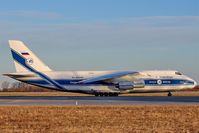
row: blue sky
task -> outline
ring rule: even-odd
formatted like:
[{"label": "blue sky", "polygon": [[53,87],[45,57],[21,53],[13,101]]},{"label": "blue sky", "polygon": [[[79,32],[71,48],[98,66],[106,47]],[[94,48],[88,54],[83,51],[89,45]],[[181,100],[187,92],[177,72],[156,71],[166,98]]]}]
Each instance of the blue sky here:
[{"label": "blue sky", "polygon": [[[181,71],[199,81],[199,74],[198,70],[199,66],[199,0],[107,0],[59,0],[55,1],[51,0],[20,0],[16,1],[8,0],[6,1],[1,1],[0,8],[0,56],[1,64],[0,73],[15,72],[14,67],[8,46],[8,40],[13,39],[22,40],[47,64],[53,69],[58,70],[126,70],[143,70],[153,69],[151,70],[173,69]],[[9,80],[7,78],[0,77],[3,80]]]}]

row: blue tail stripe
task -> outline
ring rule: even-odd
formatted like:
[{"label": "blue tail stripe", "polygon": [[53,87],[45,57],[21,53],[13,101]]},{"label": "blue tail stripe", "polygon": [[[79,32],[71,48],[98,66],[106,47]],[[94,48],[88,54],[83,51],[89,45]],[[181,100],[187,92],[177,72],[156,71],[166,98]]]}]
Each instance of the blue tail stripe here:
[{"label": "blue tail stripe", "polygon": [[44,74],[38,71],[31,67],[32,66],[27,65],[26,60],[25,58],[21,56],[16,52],[12,49],[11,48],[12,55],[14,59],[15,60],[23,66],[32,72],[33,72],[38,75],[42,78],[46,80],[50,83],[54,85],[56,87],[62,90],[64,89],[65,91],[65,88],[61,86],[61,85],[54,81]]}]

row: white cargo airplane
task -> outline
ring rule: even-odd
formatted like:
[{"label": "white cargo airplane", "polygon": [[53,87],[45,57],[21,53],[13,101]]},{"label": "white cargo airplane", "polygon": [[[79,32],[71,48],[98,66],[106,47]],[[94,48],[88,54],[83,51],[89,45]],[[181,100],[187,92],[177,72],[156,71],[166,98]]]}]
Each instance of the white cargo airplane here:
[{"label": "white cargo airplane", "polygon": [[163,71],[53,71],[40,60],[32,51],[27,48],[23,42],[14,40],[10,40],[9,42],[16,69],[16,73],[3,74],[4,75],[25,83],[33,85],[61,91],[72,92],[76,92],[92,94],[96,96],[118,96],[118,94],[127,93],[155,92],[168,92],[168,96],[172,96],[171,92],[176,91],[187,89],[191,89],[196,86],[196,82],[192,79],[184,75],[177,71],[167,71],[169,70]]}]

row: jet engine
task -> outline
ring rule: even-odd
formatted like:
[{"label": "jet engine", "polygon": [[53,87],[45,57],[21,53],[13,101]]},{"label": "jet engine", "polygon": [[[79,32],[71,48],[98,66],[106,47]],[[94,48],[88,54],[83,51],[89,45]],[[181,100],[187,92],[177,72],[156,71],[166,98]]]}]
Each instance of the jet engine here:
[{"label": "jet engine", "polygon": [[120,89],[121,90],[130,90],[136,88],[142,88],[146,85],[145,84],[143,80],[140,80],[136,81],[121,81],[117,83],[119,84],[116,84],[116,88]]}]

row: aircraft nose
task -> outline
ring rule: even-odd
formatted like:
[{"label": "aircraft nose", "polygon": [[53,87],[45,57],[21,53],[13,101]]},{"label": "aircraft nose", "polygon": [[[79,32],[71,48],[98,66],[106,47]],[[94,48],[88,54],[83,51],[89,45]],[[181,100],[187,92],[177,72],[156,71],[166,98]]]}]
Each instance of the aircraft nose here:
[{"label": "aircraft nose", "polygon": [[194,83],[194,87],[197,86],[197,82],[195,80]]}]

